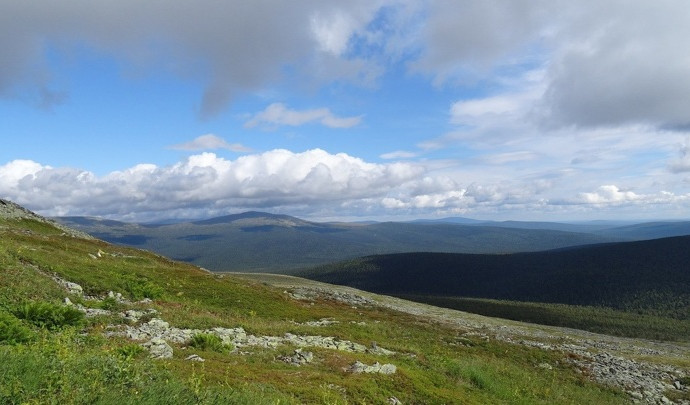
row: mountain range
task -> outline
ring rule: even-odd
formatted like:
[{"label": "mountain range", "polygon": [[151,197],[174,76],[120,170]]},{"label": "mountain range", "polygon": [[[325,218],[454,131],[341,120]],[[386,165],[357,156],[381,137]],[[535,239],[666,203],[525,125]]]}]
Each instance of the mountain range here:
[{"label": "mountain range", "polygon": [[538,251],[592,244],[690,234],[690,222],[677,222],[624,225],[613,223],[596,223],[576,224],[529,222],[492,222],[453,218],[437,221],[358,223],[324,223],[308,221],[286,215],[279,215],[260,212],[248,212],[197,221],[153,224],[128,223],[91,217],[60,217],[55,220],[110,242],[146,249],[216,271],[290,272],[302,268],[369,255],[412,252],[477,253],[508,253]]}]

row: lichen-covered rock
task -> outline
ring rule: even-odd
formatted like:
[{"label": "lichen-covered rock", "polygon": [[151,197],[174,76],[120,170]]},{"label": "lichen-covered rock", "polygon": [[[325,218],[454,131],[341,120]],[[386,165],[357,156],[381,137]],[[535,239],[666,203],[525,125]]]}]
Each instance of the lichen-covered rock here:
[{"label": "lichen-covered rock", "polygon": [[353,373],[378,373],[388,375],[396,373],[397,369],[396,365],[390,364],[381,364],[377,362],[370,366],[363,363],[359,361],[356,361],[346,370]]},{"label": "lichen-covered rock", "polygon": [[185,360],[190,361],[203,362],[206,360],[195,354],[193,354],[186,357]]},{"label": "lichen-covered rock", "polygon": [[150,357],[156,359],[165,359],[173,357],[173,348],[164,340],[160,338],[154,338],[149,341],[141,345],[145,348],[148,349],[150,353]]},{"label": "lichen-covered rock", "polygon": [[304,364],[312,362],[314,357],[312,352],[306,352],[301,349],[295,349],[293,354],[288,356],[288,355],[278,357],[280,360],[292,365],[296,366],[300,366]]}]

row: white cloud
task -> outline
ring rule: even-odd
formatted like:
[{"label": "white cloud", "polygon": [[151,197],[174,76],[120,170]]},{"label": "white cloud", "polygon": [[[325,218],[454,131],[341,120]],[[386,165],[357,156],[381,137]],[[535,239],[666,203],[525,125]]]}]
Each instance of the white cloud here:
[{"label": "white cloud", "polygon": [[51,169],[50,167],[41,165],[35,161],[18,159],[19,160],[14,160],[0,167],[0,186],[4,189],[15,186],[17,184],[26,177],[34,177],[37,173],[45,168]]},{"label": "white cloud", "polygon": [[458,101],[451,106],[451,122],[455,124],[463,123],[466,118],[473,118],[482,117],[488,115],[497,115],[514,113],[520,109],[521,105],[517,99],[505,96],[497,96],[480,99]]},{"label": "white cloud", "polygon": [[308,203],[316,205],[383,195],[388,191],[420,175],[424,169],[414,165],[397,163],[384,165],[369,163],[345,154],[330,154],[322,150],[316,149],[296,154],[286,150],[275,150],[259,154],[243,156],[235,160],[227,160],[210,153],[195,155],[168,167],[143,164],[99,177],[87,171],[63,168],[53,168],[29,161],[13,161],[0,167],[0,195],[50,215],[83,214],[121,217],[127,215],[142,217],[160,215],[167,210],[187,210],[207,214],[217,210],[226,213],[228,209],[291,206]]},{"label": "white cloud", "polygon": [[328,108],[323,108],[299,111],[290,109],[282,103],[273,103],[264,110],[254,115],[250,120],[245,123],[245,127],[250,128],[262,125],[278,125],[299,126],[313,122],[317,122],[325,126],[332,128],[349,128],[360,124],[362,116],[350,117],[337,117]]},{"label": "white cloud", "polygon": [[477,218],[530,219],[547,219],[550,214],[556,220],[591,217],[599,212],[611,219],[613,207],[631,218],[639,219],[641,214],[651,218],[684,217],[690,208],[690,194],[683,191],[687,186],[682,179],[633,189],[610,183],[604,186],[596,185],[596,175],[584,183],[582,171],[516,169],[511,166],[482,166],[481,174],[472,168],[436,166],[434,162],[376,164],[345,154],[333,154],[317,149],[298,153],[280,149],[229,160],[208,152],[191,156],[170,166],[161,167],[150,164],[141,164],[101,176],[80,169],[56,168],[25,160],[14,160],[0,167],[0,197],[10,199],[47,215],[97,215],[128,220],[150,220],[173,217],[196,218],[254,209],[276,211],[312,217],[326,213],[343,218],[395,216],[465,215]]},{"label": "white cloud", "polygon": [[326,17],[316,14],[311,17],[310,26],[316,40],[322,50],[330,53],[336,56],[340,56],[347,48],[348,42],[350,37],[355,30],[356,23],[351,16],[337,10],[330,15]]},{"label": "white cloud", "polygon": [[494,165],[502,165],[510,163],[529,161],[537,160],[540,156],[536,153],[531,151],[512,151],[514,152],[509,152],[482,156],[481,159],[484,163]]},{"label": "white cloud", "polygon": [[622,203],[638,201],[645,197],[630,191],[621,190],[618,186],[612,185],[602,185],[595,192],[583,193],[581,194],[581,198],[587,203],[595,204],[610,203]]},{"label": "white cloud", "polygon": [[201,150],[224,149],[236,152],[247,152],[252,150],[240,144],[230,144],[222,138],[212,134],[206,134],[196,138],[192,141],[180,144],[172,145],[169,147],[170,149],[196,151]]},{"label": "white cloud", "polygon": [[381,155],[379,156],[383,159],[406,159],[413,158],[417,156],[417,154],[413,152],[405,151],[399,150],[401,151],[395,151],[387,153]]}]

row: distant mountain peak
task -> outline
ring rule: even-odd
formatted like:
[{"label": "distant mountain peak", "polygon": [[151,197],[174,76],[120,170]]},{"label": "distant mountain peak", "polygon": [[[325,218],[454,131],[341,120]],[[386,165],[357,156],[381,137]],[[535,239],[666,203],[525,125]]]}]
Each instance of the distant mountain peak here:
[{"label": "distant mountain peak", "polygon": [[243,213],[226,215],[193,222],[196,225],[206,225],[223,224],[238,223],[250,225],[269,224],[273,225],[292,226],[304,225],[309,224],[309,222],[288,215],[267,213],[268,212],[252,211],[248,211]]}]

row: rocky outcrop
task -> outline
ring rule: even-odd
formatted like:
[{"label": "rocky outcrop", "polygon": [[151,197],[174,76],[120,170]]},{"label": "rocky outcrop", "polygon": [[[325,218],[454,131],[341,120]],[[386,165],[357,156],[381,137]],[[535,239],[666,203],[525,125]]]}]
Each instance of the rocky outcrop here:
[{"label": "rocky outcrop", "polygon": [[396,373],[397,369],[396,365],[390,364],[381,364],[377,362],[370,366],[363,363],[359,361],[355,361],[347,370],[348,372],[355,373],[376,373],[388,375]]},{"label": "rocky outcrop", "polygon": [[337,301],[354,307],[367,306],[376,306],[377,302],[364,296],[343,291],[334,290],[318,287],[300,287],[289,291],[285,291],[291,298],[299,300],[312,301],[318,299]]},{"label": "rocky outcrop", "polygon": [[139,341],[160,338],[172,343],[185,344],[191,340],[194,335],[201,334],[212,334],[220,337],[224,344],[229,344],[236,348],[251,347],[276,348],[280,345],[292,345],[300,348],[315,347],[357,353],[368,353],[386,355],[394,354],[394,352],[377,346],[369,348],[364,345],[354,342],[333,337],[316,335],[298,335],[287,333],[282,336],[257,336],[249,334],[242,328],[223,328],[219,327],[205,330],[195,329],[183,329],[170,326],[165,320],[154,318],[145,323],[137,326],[128,325],[111,327],[111,331],[106,334],[110,336],[123,336],[129,339]]},{"label": "rocky outcrop", "polygon": [[312,352],[306,352],[301,349],[295,349],[292,355],[279,356],[278,359],[292,365],[296,366],[300,366],[304,364],[311,363],[314,357]]},{"label": "rocky outcrop", "polygon": [[93,237],[83,232],[73,229],[41,216],[11,201],[0,199],[0,219],[28,219],[48,224],[62,231],[64,235],[84,239],[94,239]]},{"label": "rocky outcrop", "polygon": [[173,357],[173,348],[164,340],[160,338],[153,338],[147,342],[142,344],[143,347],[149,350],[151,358],[158,359],[167,359]]}]

